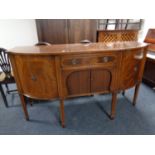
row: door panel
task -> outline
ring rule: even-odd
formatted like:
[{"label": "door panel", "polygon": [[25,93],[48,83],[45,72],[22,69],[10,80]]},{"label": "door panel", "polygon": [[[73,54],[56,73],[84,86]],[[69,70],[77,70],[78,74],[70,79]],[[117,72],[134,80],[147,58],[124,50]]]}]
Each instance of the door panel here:
[{"label": "door panel", "polygon": [[19,74],[19,79],[21,83],[22,87],[23,94],[34,98],[43,99],[48,99],[57,98],[58,96],[57,84],[55,66],[55,62],[53,57],[47,56],[27,56],[23,55],[25,56],[16,56],[16,62]]},{"label": "door panel", "polygon": [[89,40],[93,42],[96,42],[96,20],[92,19],[52,19],[36,19],[37,30],[38,34],[39,41],[43,41],[48,42],[52,44],[56,44],[73,43],[78,43],[82,40],[88,39]]},{"label": "door panel", "polygon": [[48,42],[52,44],[61,44],[68,43],[68,35],[67,20],[65,19],[37,19],[36,22],[38,35],[39,41],[43,41]]},{"label": "door panel", "polygon": [[112,79],[111,72],[109,70],[105,69],[94,69],[96,70],[92,70],[91,73],[91,92],[97,92],[110,91],[110,87]]},{"label": "door panel", "polygon": [[122,87],[125,89],[132,87],[138,82],[141,81],[140,74],[142,74],[144,65],[143,66],[145,59],[144,60],[145,54],[145,52],[144,54],[143,49],[137,49],[139,50],[126,51],[123,53],[122,70]]},{"label": "door panel", "polygon": [[69,43],[80,43],[81,40],[85,40],[85,39],[89,40],[93,42],[96,42],[96,20],[90,19],[69,19],[68,21],[69,37]]},{"label": "door panel", "polygon": [[64,82],[63,86],[64,84],[64,89],[65,95],[78,95],[83,94],[90,93],[90,70],[83,70],[79,71],[64,71],[63,76]]}]

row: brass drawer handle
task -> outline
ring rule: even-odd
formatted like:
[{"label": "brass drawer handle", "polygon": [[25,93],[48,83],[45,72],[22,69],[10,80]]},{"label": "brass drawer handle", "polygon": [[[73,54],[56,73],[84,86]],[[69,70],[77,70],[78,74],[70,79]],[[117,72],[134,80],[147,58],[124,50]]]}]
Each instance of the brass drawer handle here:
[{"label": "brass drawer handle", "polygon": [[104,62],[108,62],[109,60],[110,59],[106,56],[102,58],[103,63]]},{"label": "brass drawer handle", "polygon": [[78,64],[78,60],[76,59],[72,59],[72,61],[71,61],[73,65],[74,65]]},{"label": "brass drawer handle", "polygon": [[36,81],[37,80],[36,76],[33,75],[31,78],[31,80]]}]

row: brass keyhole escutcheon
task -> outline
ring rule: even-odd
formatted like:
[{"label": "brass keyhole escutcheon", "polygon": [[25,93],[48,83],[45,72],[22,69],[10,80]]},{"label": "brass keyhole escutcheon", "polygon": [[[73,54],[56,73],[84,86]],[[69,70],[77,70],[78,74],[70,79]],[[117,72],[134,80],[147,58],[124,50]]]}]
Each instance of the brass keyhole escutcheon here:
[{"label": "brass keyhole escutcheon", "polygon": [[31,79],[33,80],[31,81],[36,81],[37,80],[36,76],[32,75]]}]

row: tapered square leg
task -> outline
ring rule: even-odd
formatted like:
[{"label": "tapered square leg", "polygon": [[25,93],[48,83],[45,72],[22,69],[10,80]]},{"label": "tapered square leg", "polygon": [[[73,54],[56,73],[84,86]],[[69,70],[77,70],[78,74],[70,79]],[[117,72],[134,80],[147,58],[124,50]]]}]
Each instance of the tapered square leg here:
[{"label": "tapered square leg", "polygon": [[65,126],[65,118],[64,105],[64,100],[62,98],[60,101],[60,114],[61,124],[64,129]]},{"label": "tapered square leg", "polygon": [[133,101],[133,105],[136,105],[136,102],[139,90],[140,86],[140,83],[136,85],[135,88],[134,96]]},{"label": "tapered square leg", "polygon": [[25,115],[25,119],[28,120],[29,120],[29,117],[26,104],[25,97],[22,95],[20,95],[21,102],[23,110]]},{"label": "tapered square leg", "polygon": [[110,118],[113,119],[115,118],[116,108],[117,97],[117,93],[115,92],[112,93],[112,98],[111,109],[111,113]]},{"label": "tapered square leg", "polygon": [[2,84],[0,84],[0,89],[3,100],[6,107],[8,107],[8,103],[6,97],[6,96],[2,87]]}]

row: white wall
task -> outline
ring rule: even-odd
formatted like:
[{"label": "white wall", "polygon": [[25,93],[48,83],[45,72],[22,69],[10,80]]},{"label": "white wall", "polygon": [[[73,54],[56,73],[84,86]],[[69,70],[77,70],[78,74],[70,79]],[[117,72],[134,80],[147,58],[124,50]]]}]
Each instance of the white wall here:
[{"label": "white wall", "polygon": [[16,46],[34,45],[37,41],[38,43],[37,32],[36,27],[35,20],[31,19],[9,19],[5,20],[0,20],[0,47],[6,48],[7,49],[12,48]]},{"label": "white wall", "polygon": [[139,41],[144,41],[146,35],[149,28],[154,28],[155,30],[155,20],[147,18],[148,19],[144,19],[144,23],[142,31],[141,30],[140,35],[139,38],[140,36]]}]

